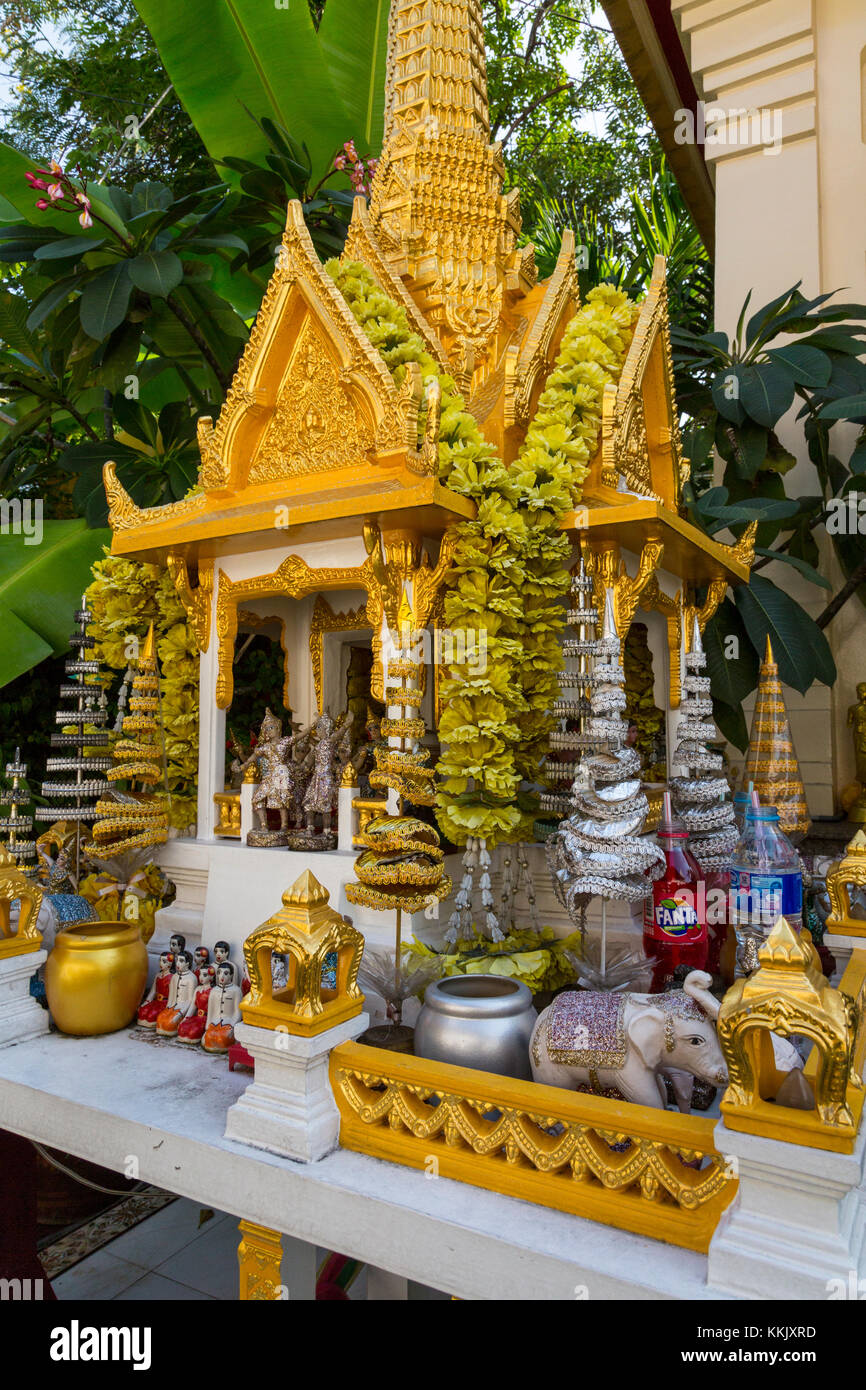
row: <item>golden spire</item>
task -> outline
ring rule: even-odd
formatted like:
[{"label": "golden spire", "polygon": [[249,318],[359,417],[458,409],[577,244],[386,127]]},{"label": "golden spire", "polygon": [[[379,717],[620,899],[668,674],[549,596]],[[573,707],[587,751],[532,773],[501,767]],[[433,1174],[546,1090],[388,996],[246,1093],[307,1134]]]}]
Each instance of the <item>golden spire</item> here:
[{"label": "golden spire", "polygon": [[743,784],[753,783],[762,804],[778,808],[781,828],[788,834],[801,839],[811,826],[800,769],[792,738],[778,670],[769,636],[766,640],[765,656],[761,666],[750,737],[743,776]]},{"label": "golden spire", "polygon": [[489,124],[483,26],[480,0],[465,0],[461,3],[438,3],[434,0],[392,0],[390,12],[384,142],[386,146],[399,123],[418,124],[444,132],[489,134]]},{"label": "golden spire", "polygon": [[142,666],[155,660],[155,646],[154,625],[151,621],[139,658],[139,662]]},{"label": "golden spire", "polygon": [[490,145],[481,0],[393,0],[389,27],[384,150],[371,190],[370,217],[378,242],[441,341],[461,390],[476,386],[497,366],[499,329],[507,298],[515,300],[530,290],[537,280],[532,247],[517,248],[520,221],[517,191],[503,197],[504,168],[499,144]]}]

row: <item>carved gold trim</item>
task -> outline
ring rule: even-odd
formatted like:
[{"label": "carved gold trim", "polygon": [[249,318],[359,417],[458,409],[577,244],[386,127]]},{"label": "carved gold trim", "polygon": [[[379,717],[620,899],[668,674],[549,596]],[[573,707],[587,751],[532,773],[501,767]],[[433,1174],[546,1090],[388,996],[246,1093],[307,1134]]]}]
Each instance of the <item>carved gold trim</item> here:
[{"label": "carved gold trim", "polygon": [[318,714],[323,712],[323,699],[324,633],[329,632],[342,632],[356,630],[370,630],[370,624],[367,619],[367,608],[366,604],[356,609],[337,613],[322,595],[317,595],[310,624],[309,646]]},{"label": "carved gold trim", "polygon": [[377,522],[365,523],[363,535],[371,572],[371,581],[368,585],[367,619],[372,630],[374,661],[370,691],[379,702],[384,700],[382,660],[382,632],[383,618],[391,632],[399,633],[401,601],[407,586],[411,587],[411,631],[418,633],[428,626],[446,574],[451,566],[457,538],[453,527],[443,534],[436,566],[432,565],[418,535],[408,530],[381,531]]},{"label": "carved gold trim", "polygon": [[648,292],[643,302],[617,387],[611,384],[604,390],[601,481],[616,490],[621,475],[630,489],[642,496],[654,497],[675,511],[678,507],[683,485],[689,475],[689,461],[684,458],[678,420],[670,340],[665,258],[656,256]]},{"label": "carved gold trim", "polygon": [[[619,1102],[349,1043],[336,1046],[330,1053],[331,1084],[340,1114],[340,1146],[421,1169],[434,1154],[441,1175],[705,1252],[722,1212],[734,1197],[737,1185],[714,1146],[713,1121]],[[708,1166],[690,1166],[706,1155]]]},{"label": "carved gold trim", "polygon": [[239,1301],[269,1301],[283,1299],[284,1287],[281,1281],[282,1246],[280,1233],[255,1223],[241,1220],[238,1227],[242,1237],[238,1247],[239,1277]]},{"label": "carved gold trim", "polygon": [[618,636],[624,643],[639,601],[660,567],[664,552],[664,544],[659,538],[649,537],[643,545],[639,559],[637,572],[634,577],[629,576],[618,545],[612,544],[595,549],[590,541],[584,543],[583,550],[586,567],[593,579],[594,599],[599,613],[603,613],[605,592],[608,587],[614,589],[614,613]]},{"label": "carved gold trim", "polygon": [[215,793],[213,798],[217,813],[217,822],[214,828],[214,834],[219,837],[240,839],[241,835],[241,798],[239,792],[228,791],[221,793]]},{"label": "carved gold trim", "polygon": [[575,234],[567,228],[563,233],[561,248],[554,271],[547,284],[543,300],[523,343],[506,351],[504,363],[504,383],[505,387],[504,418],[505,428],[528,425],[534,395],[552,368],[558,341],[565,321],[578,311],[581,302],[574,259]]},{"label": "carved gold trim", "polygon": [[681,667],[682,615],[681,592],[672,598],[662,590],[656,574],[651,576],[640,597],[640,607],[646,611],[656,611],[662,614],[666,622],[669,671],[668,703],[670,708],[675,709],[679,707],[681,702]]},{"label": "carved gold trim", "polygon": [[115,462],[107,461],[103,467],[103,485],[108,503],[108,523],[113,532],[121,532],[139,527],[154,521],[167,521],[193,515],[207,510],[207,498],[202,492],[172,503],[140,509],[126,491],[117,476]]},{"label": "carved gold trim", "polygon": [[[729,1073],[729,1084],[720,1106],[726,1123],[731,1128],[819,1148],[852,1152],[864,1098],[862,1075],[862,1001],[866,963],[864,953],[854,952],[840,989],[834,989],[824,975],[808,930],[798,933],[780,916],[758,953],[759,969],[750,977],[737,980],[723,999],[718,1020],[718,1035]],[[771,1035],[803,1035],[815,1043],[803,1073],[814,1094],[815,1107],[808,1111],[773,1103],[787,1074],[776,1071]]]},{"label": "carved gold trim", "polygon": [[200,560],[198,568],[198,581],[195,588],[191,586],[187,562],[184,555],[170,550],[166,560],[169,574],[190,621],[199,651],[205,654],[209,647],[214,577],[214,564],[212,560]]},{"label": "carved gold trim", "polygon": [[221,571],[219,575],[216,612],[216,627],[218,646],[218,673],[216,685],[217,708],[226,709],[231,705],[233,694],[233,658],[238,626],[238,607],[241,602],[281,595],[299,599],[318,590],[341,589],[368,589],[373,582],[369,560],[359,567],[329,568],[311,568],[300,556],[290,555],[271,573],[240,581],[232,581]]}]

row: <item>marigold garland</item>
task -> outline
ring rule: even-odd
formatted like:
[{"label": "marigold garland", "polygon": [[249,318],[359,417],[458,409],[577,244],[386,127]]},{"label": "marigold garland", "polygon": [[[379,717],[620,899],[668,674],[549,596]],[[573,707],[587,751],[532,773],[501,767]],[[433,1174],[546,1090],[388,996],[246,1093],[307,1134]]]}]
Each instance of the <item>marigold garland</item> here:
[{"label": "marigold garland", "polygon": [[171,793],[170,824],[182,832],[195,822],[198,759],[199,705],[199,658],[195,638],[168,571],[149,564],[107,554],[93,565],[94,580],[85,594],[94,619],[87,630],[96,638],[97,660],[119,672],[129,665],[127,641],[132,635],[142,642],[152,618],[157,639],[157,650],[163,673],[161,683],[161,714],[164,733],[168,788]]},{"label": "marigold garland", "polygon": [[[441,388],[439,477],[450,489],[477,501],[477,519],[456,524],[457,542],[443,611],[448,627],[465,632],[467,651],[472,652],[470,633],[477,635],[473,659],[451,667],[440,688],[443,710],[438,733],[446,746],[437,768],[441,778],[436,810],[441,829],[457,844],[476,834],[492,845],[503,839],[527,838],[532,817],[515,802],[521,779],[536,780],[552,723],[564,614],[561,598],[568,585],[569,540],[558,529],[563,514],[576,503],[599,437],[604,386],[619,377],[638,310],[625,294],[608,285],[598,286],[568,325],[558,355],[517,458],[507,470],[486,441],[451,377],[443,373],[407,320],[405,310],[384,294],[365,264],[332,260],[325,265],[354,315],[399,385],[407,362],[418,362],[425,387],[434,378]],[[478,660],[480,642],[486,645],[486,663]]]}]

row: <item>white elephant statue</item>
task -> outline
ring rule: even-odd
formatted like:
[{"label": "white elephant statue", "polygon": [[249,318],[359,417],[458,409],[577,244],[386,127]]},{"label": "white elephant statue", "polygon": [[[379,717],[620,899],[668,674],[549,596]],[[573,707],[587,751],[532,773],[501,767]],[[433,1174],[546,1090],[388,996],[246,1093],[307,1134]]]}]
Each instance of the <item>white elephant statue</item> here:
[{"label": "white elephant statue", "polygon": [[679,1109],[688,1111],[694,1077],[716,1086],[727,1085],[728,1074],[715,1029],[720,1003],[708,990],[713,977],[695,969],[685,979],[682,989],[660,994],[628,994],[576,991],[558,995],[537,1020],[529,1046],[534,1081],[571,1089],[587,1085],[600,1094],[614,1089],[629,1101],[656,1108],[667,1107],[666,1075],[672,1082]]}]

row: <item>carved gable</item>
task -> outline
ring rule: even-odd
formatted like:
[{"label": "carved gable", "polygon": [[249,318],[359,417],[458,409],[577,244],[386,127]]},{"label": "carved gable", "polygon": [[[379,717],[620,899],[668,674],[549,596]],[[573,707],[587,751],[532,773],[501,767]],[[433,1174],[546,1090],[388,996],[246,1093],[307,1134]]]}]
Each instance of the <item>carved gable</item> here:
[{"label": "carved gable", "polygon": [[664,257],[656,256],[649,290],[643,303],[618,386],[609,386],[605,391],[600,483],[616,490],[624,485],[632,493],[656,498],[673,511],[679,506],[682,486],[688,475],[688,461],[683,457],[674,389]]},{"label": "carved gable", "polygon": [[307,313],[303,318],[283,376],[269,422],[252,459],[247,482],[255,484],[296,475],[365,464],[375,444],[375,427],[369,405],[358,392],[343,383],[337,363],[325,337],[311,314]]},{"label": "carved gable", "polygon": [[206,491],[232,492],[245,487],[334,470],[365,467],[400,455],[406,463],[416,454],[419,384],[410,378],[398,392],[384,363],[357,324],[342,296],[319,262],[303,220],[300,204],[291,202],[278,262],[215,428],[207,417],[199,422],[199,442],[202,458],[201,481]]}]

